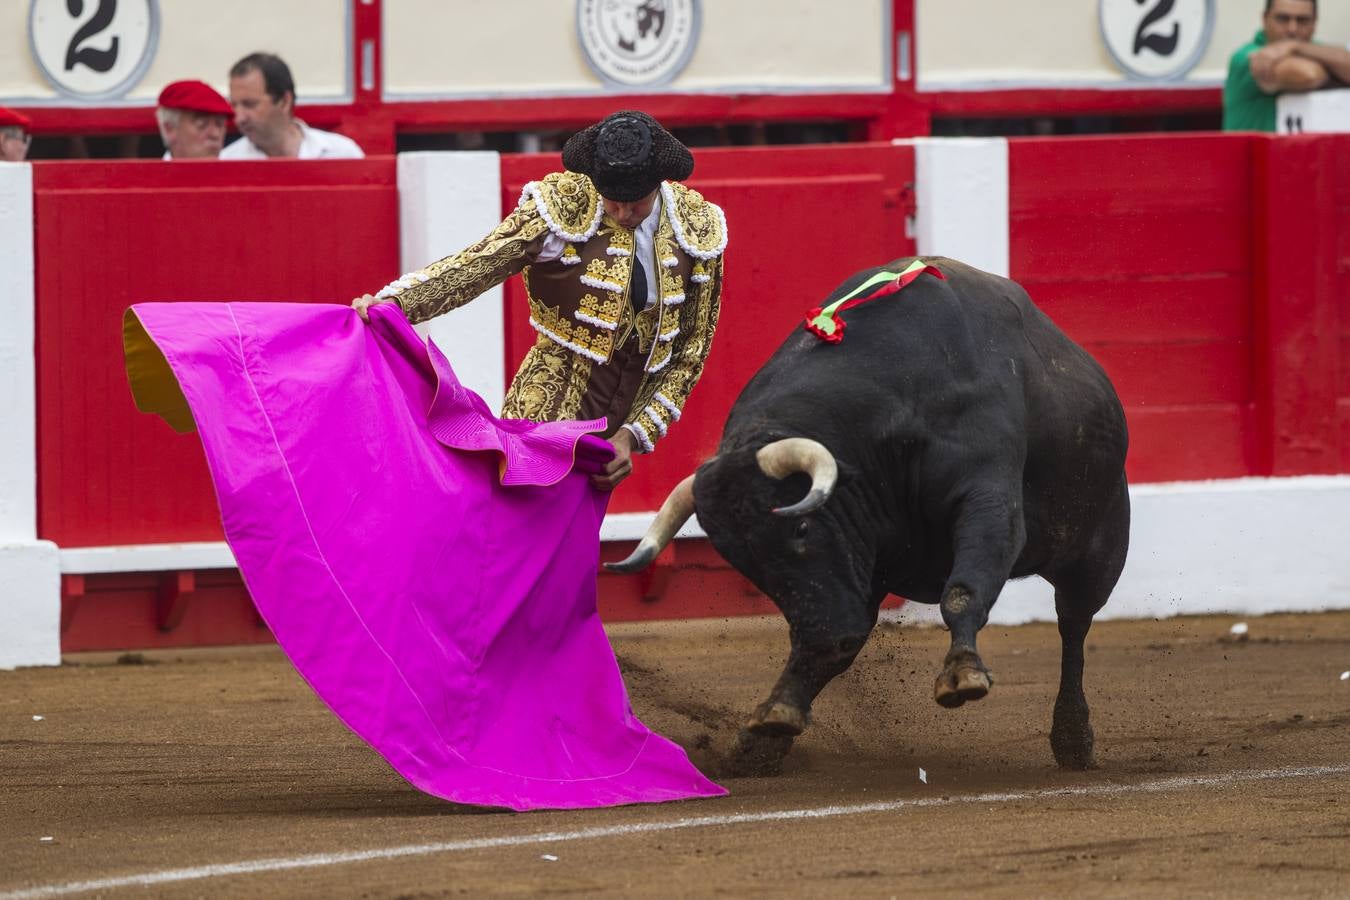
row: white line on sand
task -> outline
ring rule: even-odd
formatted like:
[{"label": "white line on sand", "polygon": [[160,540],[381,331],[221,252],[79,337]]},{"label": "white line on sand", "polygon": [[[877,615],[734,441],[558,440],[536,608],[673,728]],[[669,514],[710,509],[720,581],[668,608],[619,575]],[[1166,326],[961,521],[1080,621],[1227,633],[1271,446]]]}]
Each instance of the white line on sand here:
[{"label": "white line on sand", "polygon": [[559,843],[678,830],[788,820],[807,820],[892,812],[905,809],[1049,799],[1065,797],[1091,797],[1168,792],[1194,787],[1218,786],[1249,782],[1350,775],[1350,764],[1239,771],[1210,775],[1186,776],[1129,784],[1102,784],[1079,787],[906,799],[863,804],[697,817],[554,832],[548,832],[281,858],[268,858],[143,873],[85,881],[31,887],[0,893],[0,900],[30,900],[88,892],[157,885],[195,880],[476,850]]}]

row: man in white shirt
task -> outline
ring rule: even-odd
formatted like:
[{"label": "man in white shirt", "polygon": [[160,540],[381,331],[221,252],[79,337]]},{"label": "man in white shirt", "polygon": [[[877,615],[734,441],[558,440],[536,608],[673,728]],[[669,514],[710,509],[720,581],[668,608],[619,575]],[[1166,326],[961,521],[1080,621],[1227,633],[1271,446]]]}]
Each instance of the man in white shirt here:
[{"label": "man in white shirt", "polygon": [[294,116],[295,86],[290,70],[284,61],[272,54],[253,53],[237,62],[230,71],[229,94],[241,138],[222,150],[219,158],[223,160],[249,160],[275,158],[321,159],[346,159],[363,158],[364,154],[357,144],[345,136],[312,128]]}]

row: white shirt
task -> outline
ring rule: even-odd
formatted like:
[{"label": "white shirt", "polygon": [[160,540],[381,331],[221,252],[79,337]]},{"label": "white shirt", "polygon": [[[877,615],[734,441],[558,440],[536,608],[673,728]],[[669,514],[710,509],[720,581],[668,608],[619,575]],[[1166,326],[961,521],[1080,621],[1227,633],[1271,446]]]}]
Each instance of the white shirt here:
[{"label": "white shirt", "polygon": [[[297,158],[302,159],[355,159],[364,158],[364,153],[354,141],[342,135],[309,127],[302,120],[296,119],[295,123],[301,129],[302,139]],[[270,158],[248,138],[242,136],[237,140],[224,148],[218,157],[222,160],[257,160]]]},{"label": "white shirt", "polygon": [[[644,308],[649,308],[657,302],[657,275],[658,269],[654,255],[654,235],[660,220],[663,201],[659,193],[650,213],[637,227],[634,231],[635,255],[646,276],[647,294]],[[550,230],[545,237],[540,253],[534,262],[545,263],[559,259],[562,255],[567,243]]]}]

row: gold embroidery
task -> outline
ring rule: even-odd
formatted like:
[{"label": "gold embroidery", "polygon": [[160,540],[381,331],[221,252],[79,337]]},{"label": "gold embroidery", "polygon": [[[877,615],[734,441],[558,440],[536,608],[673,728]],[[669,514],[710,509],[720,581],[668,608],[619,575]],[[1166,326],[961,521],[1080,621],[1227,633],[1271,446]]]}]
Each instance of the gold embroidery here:
[{"label": "gold embroidery", "polygon": [[661,294],[662,298],[671,297],[683,293],[685,290],[684,280],[673,270],[663,270],[661,274]]},{"label": "gold embroidery", "polygon": [[672,217],[679,223],[680,233],[675,236],[684,250],[697,257],[717,256],[723,252],[726,242],[726,227],[721,211],[716,205],[705,200],[701,194],[678,183],[667,182],[666,201],[673,201]]},{"label": "gold embroidery", "polygon": [[611,292],[606,292],[607,299],[602,301],[593,294],[584,294],[579,303],[579,311],[582,315],[608,323],[613,323],[617,326],[620,316],[620,311],[622,307],[621,300],[614,299],[618,296]]},{"label": "gold embroidery", "polygon": [[609,270],[606,261],[601,258],[594,258],[586,265],[586,274],[592,278],[600,280],[608,280]]},{"label": "gold embroidery", "polygon": [[542,337],[526,355],[503,404],[502,417],[542,421],[576,418],[593,368],[591,361],[568,351]]},{"label": "gold embroidery", "polygon": [[615,227],[610,234],[610,238],[609,247],[621,251],[626,251],[626,253],[608,254],[617,257],[631,256],[635,249],[634,233],[621,228]]},{"label": "gold embroidery", "polygon": [[648,352],[659,325],[658,306],[652,309],[644,310],[635,317],[634,326],[638,336],[639,346],[639,351],[643,353]]},{"label": "gold embroidery", "polygon": [[609,361],[614,345],[614,332],[589,326],[560,316],[558,307],[547,307],[532,301],[531,306],[531,319],[536,328],[542,331],[545,336],[575,351],[579,350],[603,361]]},{"label": "gold embroidery", "polygon": [[543,205],[544,217],[558,236],[570,241],[589,239],[594,233],[601,215],[602,199],[587,176],[572,172],[554,172],[527,187],[527,195],[531,189]]}]

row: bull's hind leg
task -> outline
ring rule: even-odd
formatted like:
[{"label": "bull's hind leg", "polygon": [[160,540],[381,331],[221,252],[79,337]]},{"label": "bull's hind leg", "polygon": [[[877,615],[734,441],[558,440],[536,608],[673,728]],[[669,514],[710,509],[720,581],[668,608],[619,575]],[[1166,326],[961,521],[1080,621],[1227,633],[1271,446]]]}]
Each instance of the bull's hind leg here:
[{"label": "bull's hind leg", "polygon": [[1128,492],[1122,477],[1118,492],[1106,509],[1086,556],[1065,569],[1045,576],[1056,588],[1055,602],[1062,645],[1061,679],[1054,709],[1050,741],[1056,762],[1061,768],[1082,770],[1094,767],[1094,735],[1090,724],[1089,709],[1083,690],[1084,643],[1094,616],[1106,602],[1122,571],[1128,546],[1129,518]]},{"label": "bull's hind leg", "polygon": [[954,533],[954,562],[940,601],[941,614],[951,633],[951,645],[934,687],[934,699],[942,706],[952,708],[985,697],[992,685],[992,676],[976,650],[977,633],[987,622],[990,609],[1007,579],[1013,563],[1024,544],[1025,532],[1018,498],[994,491],[971,494],[962,505]]}]

